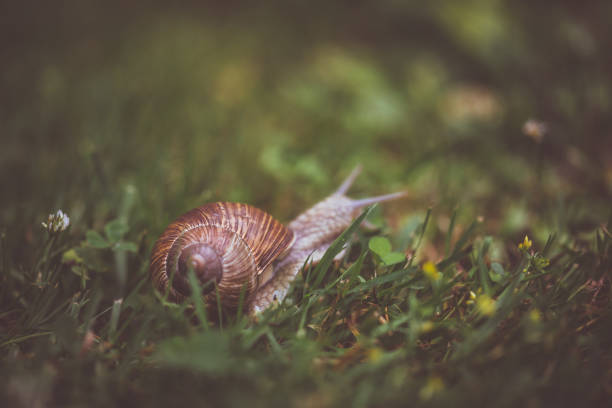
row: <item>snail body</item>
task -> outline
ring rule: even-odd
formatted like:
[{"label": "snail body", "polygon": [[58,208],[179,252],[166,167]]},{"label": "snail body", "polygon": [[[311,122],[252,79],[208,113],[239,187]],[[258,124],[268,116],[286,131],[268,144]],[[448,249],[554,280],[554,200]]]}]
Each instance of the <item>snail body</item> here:
[{"label": "snail body", "polygon": [[222,308],[235,309],[242,303],[250,314],[261,312],[272,304],[283,300],[291,283],[306,261],[317,263],[331,244],[350,224],[364,206],[401,197],[404,193],[398,193],[357,200],[346,197],[346,192],[360,171],[357,167],[335,193],[298,216],[286,226],[265,212],[247,204],[224,202],[210,203],[187,212],[169,225],[156,242],[152,250],[150,268],[152,282],[159,291],[167,294],[170,300],[179,302],[192,293],[187,274],[191,268],[202,287],[202,295],[211,305],[216,302],[215,285],[219,291]]}]

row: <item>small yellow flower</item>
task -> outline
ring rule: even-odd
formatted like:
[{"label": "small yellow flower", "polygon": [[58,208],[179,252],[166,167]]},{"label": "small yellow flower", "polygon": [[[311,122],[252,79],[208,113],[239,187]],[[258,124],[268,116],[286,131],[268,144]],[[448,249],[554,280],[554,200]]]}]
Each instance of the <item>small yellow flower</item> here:
[{"label": "small yellow flower", "polygon": [[428,278],[432,281],[436,281],[440,279],[441,278],[441,274],[434,263],[430,261],[426,261],[423,266],[422,269],[425,275]]},{"label": "small yellow flower", "polygon": [[541,314],[539,310],[537,309],[532,309],[529,313],[528,318],[529,316],[529,320],[533,323],[539,323],[541,320]]},{"label": "small yellow flower", "polygon": [[469,294],[469,298],[466,302],[466,304],[470,305],[475,303],[475,301],[477,297],[476,293],[472,291],[470,291]]},{"label": "small yellow flower", "polygon": [[370,362],[375,363],[379,361],[383,355],[384,354],[382,350],[379,347],[375,347],[370,349],[367,351],[367,357]]},{"label": "small yellow flower", "polygon": [[422,323],[420,329],[422,333],[425,333],[431,331],[434,327],[434,323],[430,321],[426,321]]},{"label": "small yellow flower", "polygon": [[480,313],[486,316],[490,316],[494,314],[496,309],[496,302],[486,294],[483,294],[477,297],[476,304],[477,308]]},{"label": "small yellow flower", "polygon": [[519,243],[518,248],[521,249],[526,249],[524,250],[530,249],[532,245],[532,241],[529,239],[527,235],[524,237],[524,241],[521,243]]},{"label": "small yellow flower", "polygon": [[440,377],[434,376],[429,378],[426,384],[420,389],[419,395],[422,400],[427,400],[431,399],[434,395],[438,393],[444,389],[444,383]]}]

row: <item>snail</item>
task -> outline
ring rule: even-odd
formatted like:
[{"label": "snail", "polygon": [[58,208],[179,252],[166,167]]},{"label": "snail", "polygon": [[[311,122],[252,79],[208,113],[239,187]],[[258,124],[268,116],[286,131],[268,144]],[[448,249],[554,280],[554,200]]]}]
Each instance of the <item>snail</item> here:
[{"label": "snail", "polygon": [[239,308],[240,304],[251,314],[257,314],[276,302],[281,302],[287,293],[289,286],[306,262],[317,263],[332,243],[352,222],[363,207],[371,204],[395,199],[404,196],[402,192],[361,199],[351,199],[345,195],[361,170],[358,166],[333,194],[298,216],[286,226],[265,212],[247,204],[227,202],[209,203],[185,213],[169,225],[155,243],[151,254],[150,271],[152,282],[159,291],[167,294],[169,301],[180,302],[192,294],[187,273],[191,268],[201,285],[202,295],[210,305],[217,303],[216,287],[218,291],[222,308],[230,310]]}]

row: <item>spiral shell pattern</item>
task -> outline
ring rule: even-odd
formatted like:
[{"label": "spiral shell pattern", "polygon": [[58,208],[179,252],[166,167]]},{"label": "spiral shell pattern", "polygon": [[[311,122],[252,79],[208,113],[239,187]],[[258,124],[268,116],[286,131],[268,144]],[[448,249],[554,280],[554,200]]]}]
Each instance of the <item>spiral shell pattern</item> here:
[{"label": "spiral shell pattern", "polygon": [[[261,283],[262,274],[273,261],[284,256],[290,249],[295,239],[293,232],[265,212],[246,204],[226,202],[219,202],[207,204],[194,209],[181,216],[164,231],[155,244],[151,256],[150,273],[154,286],[163,293],[168,290],[170,300],[181,301],[188,295],[175,284],[168,288],[170,277],[178,274],[178,264],[181,251],[185,248],[196,243],[210,246],[221,259],[222,269],[222,276],[217,285],[223,306],[229,308],[237,307],[244,286],[246,303],[250,302]],[[212,293],[206,296],[210,302],[216,295]]]}]

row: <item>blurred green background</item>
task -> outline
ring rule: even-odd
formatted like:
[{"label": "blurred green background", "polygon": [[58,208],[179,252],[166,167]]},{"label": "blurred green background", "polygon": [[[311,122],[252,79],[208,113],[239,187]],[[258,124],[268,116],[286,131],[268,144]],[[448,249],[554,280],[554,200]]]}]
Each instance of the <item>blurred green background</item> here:
[{"label": "blurred green background", "polygon": [[[240,2],[150,2],[145,5],[120,2],[15,2],[2,6],[1,83],[0,223],[15,243],[27,242],[49,212],[60,207],[70,215],[75,235],[114,216],[127,187],[137,197],[130,213],[131,223],[157,233],[179,213],[210,200],[236,200],[258,205],[285,221],[329,193],[357,162],[366,168],[355,189],[355,196],[408,189],[411,198],[393,208],[399,218],[433,204],[444,214],[459,205],[465,217],[485,216],[489,230],[518,234],[538,222],[559,230],[548,210],[580,200],[589,203],[581,223],[605,219],[612,192],[611,78],[612,68],[611,2],[522,2],[475,0],[459,2],[344,1],[324,2],[274,1],[264,3]],[[528,137],[522,129],[528,119],[543,121],[547,129],[542,138]]]}]

